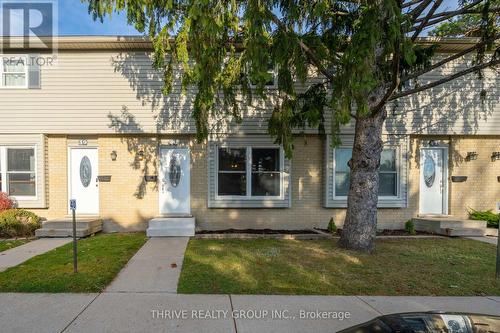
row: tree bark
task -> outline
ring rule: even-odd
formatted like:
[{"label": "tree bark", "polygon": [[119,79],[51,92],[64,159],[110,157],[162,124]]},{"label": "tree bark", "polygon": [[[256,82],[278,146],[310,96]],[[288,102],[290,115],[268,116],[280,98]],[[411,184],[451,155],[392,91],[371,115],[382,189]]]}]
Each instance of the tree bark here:
[{"label": "tree bark", "polygon": [[349,165],[351,171],[347,210],[346,216],[340,241],[341,246],[348,249],[366,252],[372,252],[374,248],[374,241],[376,234],[378,193],[379,185],[379,172],[381,153],[383,148],[382,137],[382,129],[384,121],[386,117],[386,112],[383,110],[365,118],[360,118],[356,121],[354,142],[352,156]]}]

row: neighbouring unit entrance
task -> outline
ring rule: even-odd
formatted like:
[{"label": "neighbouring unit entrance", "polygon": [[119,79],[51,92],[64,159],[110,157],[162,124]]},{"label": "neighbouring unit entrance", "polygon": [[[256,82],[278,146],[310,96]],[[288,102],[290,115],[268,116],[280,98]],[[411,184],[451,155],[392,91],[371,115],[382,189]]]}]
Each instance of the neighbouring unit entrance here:
[{"label": "neighbouring unit entrance", "polygon": [[[86,215],[99,215],[99,199],[98,166],[98,152],[97,148],[69,148],[69,199],[76,199],[77,203],[76,213]],[[69,202],[68,204],[68,211],[69,209]]]}]

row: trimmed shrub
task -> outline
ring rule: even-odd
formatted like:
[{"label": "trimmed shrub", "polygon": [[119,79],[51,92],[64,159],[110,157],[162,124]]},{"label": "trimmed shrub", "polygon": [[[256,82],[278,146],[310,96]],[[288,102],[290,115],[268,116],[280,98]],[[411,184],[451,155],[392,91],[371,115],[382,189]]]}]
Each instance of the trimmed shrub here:
[{"label": "trimmed shrub", "polygon": [[22,209],[9,209],[0,213],[0,237],[15,237],[30,236],[34,235],[35,230],[39,228],[41,224],[40,219],[37,215],[29,211]]},{"label": "trimmed shrub", "polygon": [[415,227],[413,222],[412,220],[408,220],[405,224],[405,230],[407,233],[411,235],[415,235],[416,233]]},{"label": "trimmed shrub", "polygon": [[482,211],[477,211],[473,209],[469,209],[469,218],[473,220],[479,220],[486,221],[489,228],[499,228],[499,226],[500,214],[493,213],[493,211],[492,210]]},{"label": "trimmed shrub", "polygon": [[330,233],[335,234],[337,233],[337,227],[333,219],[334,218],[331,218],[328,224],[328,227],[327,228]]},{"label": "trimmed shrub", "polygon": [[2,212],[8,209],[12,209],[14,204],[13,202],[6,193],[2,192],[0,192],[0,212]]}]

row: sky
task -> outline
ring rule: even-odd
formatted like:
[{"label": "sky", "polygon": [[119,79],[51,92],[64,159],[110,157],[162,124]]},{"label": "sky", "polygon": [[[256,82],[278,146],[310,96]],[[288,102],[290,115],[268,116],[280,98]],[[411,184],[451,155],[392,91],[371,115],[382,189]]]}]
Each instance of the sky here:
[{"label": "sky", "polygon": [[[58,13],[58,35],[62,36],[73,35],[140,35],[141,33],[137,31],[134,27],[127,24],[125,13],[113,13],[112,17],[107,16],[102,24],[99,20],[94,21],[88,13],[88,4],[80,2],[82,0],[52,0],[57,1]],[[443,9],[452,9],[456,7],[457,0],[444,0]],[[33,0],[35,3],[37,0]]]},{"label": "sky", "polygon": [[58,34],[61,35],[140,35],[141,33],[136,30],[133,26],[127,24],[127,21],[125,13],[113,13],[111,17],[107,16],[102,24],[99,20],[94,21],[88,11],[88,3],[83,3],[79,0],[58,0],[59,21]]}]

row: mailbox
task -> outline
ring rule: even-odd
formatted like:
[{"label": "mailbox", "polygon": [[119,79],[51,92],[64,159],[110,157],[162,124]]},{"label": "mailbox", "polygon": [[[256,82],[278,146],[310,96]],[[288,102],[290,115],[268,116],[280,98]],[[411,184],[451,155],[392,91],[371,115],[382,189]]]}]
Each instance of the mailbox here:
[{"label": "mailbox", "polygon": [[466,182],[468,177],[466,176],[452,176],[451,178],[452,182]]},{"label": "mailbox", "polygon": [[111,180],[111,175],[101,175],[99,176],[98,177],[98,181],[101,182],[110,182]]},{"label": "mailbox", "polygon": [[144,177],[144,181],[147,182],[157,182],[157,178],[159,178],[155,175],[145,175]]}]

